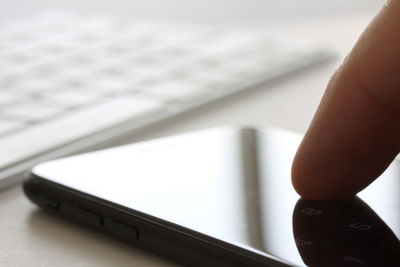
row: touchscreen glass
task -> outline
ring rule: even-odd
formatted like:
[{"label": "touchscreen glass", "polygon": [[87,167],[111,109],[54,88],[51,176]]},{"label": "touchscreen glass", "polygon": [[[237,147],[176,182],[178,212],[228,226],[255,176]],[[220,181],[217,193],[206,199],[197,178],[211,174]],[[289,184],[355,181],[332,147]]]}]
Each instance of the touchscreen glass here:
[{"label": "touchscreen glass", "polygon": [[329,266],[399,266],[399,243],[400,225],[399,186],[400,170],[396,160],[383,175],[355,198],[340,202],[314,202],[301,199],[291,185],[290,173],[292,160],[301,139],[298,135],[281,130],[273,129],[258,130],[252,129],[219,128],[96,152],[54,161],[37,166],[33,172],[37,175],[75,189],[139,211],[256,252],[260,254],[270,254],[296,265]]}]

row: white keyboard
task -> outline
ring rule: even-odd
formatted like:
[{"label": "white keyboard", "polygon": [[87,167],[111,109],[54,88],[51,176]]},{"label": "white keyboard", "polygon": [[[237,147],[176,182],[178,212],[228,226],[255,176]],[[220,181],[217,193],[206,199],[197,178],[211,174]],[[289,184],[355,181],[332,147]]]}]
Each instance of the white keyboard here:
[{"label": "white keyboard", "polygon": [[38,162],[95,146],[102,142],[218,99],[331,57],[331,53],[315,44],[296,40],[285,39],[264,29],[233,29],[180,25],[141,23],[116,18],[95,16],[91,17],[66,14],[46,14],[29,19],[0,24],[0,188],[22,179],[22,173]]}]

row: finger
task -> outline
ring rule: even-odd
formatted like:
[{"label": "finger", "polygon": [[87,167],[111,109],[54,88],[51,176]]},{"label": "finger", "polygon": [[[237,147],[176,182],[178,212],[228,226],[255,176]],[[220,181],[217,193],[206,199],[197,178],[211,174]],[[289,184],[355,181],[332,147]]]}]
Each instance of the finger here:
[{"label": "finger", "polygon": [[315,116],[297,152],[292,168],[292,182],[297,191],[304,197],[310,199],[326,200],[344,198],[352,196],[367,186],[382,173],[393,160],[400,150],[400,1],[393,1],[388,2],[366,29],[343,64],[331,79]]}]

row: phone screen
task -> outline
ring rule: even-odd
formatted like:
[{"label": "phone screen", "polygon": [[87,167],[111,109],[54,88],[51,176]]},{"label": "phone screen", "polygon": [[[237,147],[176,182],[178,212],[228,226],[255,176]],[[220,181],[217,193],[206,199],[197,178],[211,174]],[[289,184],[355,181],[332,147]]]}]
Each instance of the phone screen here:
[{"label": "phone screen", "polygon": [[302,138],[296,134],[276,129],[259,130],[248,128],[218,128],[137,144],[130,145],[53,161],[35,167],[33,173],[54,182],[158,218],[262,255],[271,255],[296,265],[333,266],[367,266],[372,263],[387,261],[388,266],[394,262],[398,264],[400,224],[399,186],[400,169],[396,161],[382,176],[356,198],[346,201],[331,203],[314,202],[301,199],[292,187],[290,175],[292,160]]}]

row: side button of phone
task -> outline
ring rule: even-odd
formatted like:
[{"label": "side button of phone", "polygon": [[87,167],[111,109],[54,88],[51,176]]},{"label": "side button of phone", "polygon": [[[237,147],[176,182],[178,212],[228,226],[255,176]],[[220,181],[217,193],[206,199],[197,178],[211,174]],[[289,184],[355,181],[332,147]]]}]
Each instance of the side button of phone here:
[{"label": "side button of phone", "polygon": [[35,201],[38,205],[46,209],[54,210],[56,211],[60,210],[60,206],[61,204],[60,202],[50,198],[46,197],[38,197],[40,198],[36,198]]},{"label": "side button of phone", "polygon": [[120,222],[112,219],[106,219],[104,225],[106,229],[114,234],[130,240],[135,240],[139,239],[139,233],[138,229],[132,226]]},{"label": "side button of phone", "polygon": [[103,221],[102,217],[98,214],[76,206],[73,206],[61,205],[61,212],[70,216],[74,219],[80,221],[80,222],[92,225],[102,225]]},{"label": "side button of phone", "polygon": [[102,222],[102,218],[101,216],[97,214],[81,208],[80,208],[76,206],[73,207],[74,213],[80,218],[78,219],[83,220],[89,223],[94,224],[100,225],[104,222]]},{"label": "side button of phone", "polygon": [[44,201],[44,205],[48,208],[55,210],[59,210],[60,208],[60,202],[53,200],[49,199],[45,199]]}]

